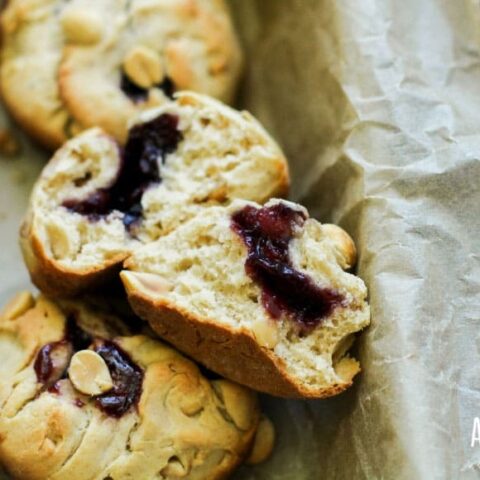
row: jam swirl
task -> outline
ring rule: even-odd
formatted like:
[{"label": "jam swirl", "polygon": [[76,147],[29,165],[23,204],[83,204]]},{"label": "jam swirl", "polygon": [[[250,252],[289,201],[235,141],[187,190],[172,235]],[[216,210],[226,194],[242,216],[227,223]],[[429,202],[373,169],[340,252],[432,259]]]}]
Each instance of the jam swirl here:
[{"label": "jam swirl", "polygon": [[263,306],[272,318],[277,319],[285,316],[294,320],[305,330],[313,329],[336,308],[344,303],[344,297],[337,291],[317,285],[308,275],[296,269],[293,265],[289,253],[289,245],[297,230],[302,228],[306,218],[303,212],[292,208],[288,204],[280,202],[271,206],[260,208],[247,206],[232,215],[232,228],[243,240],[248,250],[245,268],[247,275],[260,286],[262,291],[261,298]]},{"label": "jam swirl", "polygon": [[[40,348],[33,365],[38,382],[44,385],[45,389],[54,394],[60,395],[59,380],[67,378],[67,373],[70,361],[75,352],[85,349],[93,345],[94,351],[103,358],[109,370],[113,383],[112,389],[102,394],[93,397],[94,404],[108,416],[119,418],[132,408],[137,406],[142,392],[143,372],[141,368],[133,362],[130,356],[115,343],[107,340],[96,339],[79,327],[73,316],[68,316],[65,337],[59,341],[49,343]],[[79,406],[85,403],[77,398],[74,403]]]},{"label": "jam swirl", "polygon": [[128,230],[142,218],[143,208],[141,202],[144,192],[150,187],[161,181],[159,159],[164,163],[167,154],[174,152],[183,137],[178,128],[179,118],[175,115],[165,113],[147,122],[136,125],[130,129],[127,141],[123,151],[121,165],[118,175],[110,186],[96,190],[83,200],[68,199],[62,203],[69,210],[87,216],[93,221],[107,215],[114,210],[122,212],[124,225]]}]

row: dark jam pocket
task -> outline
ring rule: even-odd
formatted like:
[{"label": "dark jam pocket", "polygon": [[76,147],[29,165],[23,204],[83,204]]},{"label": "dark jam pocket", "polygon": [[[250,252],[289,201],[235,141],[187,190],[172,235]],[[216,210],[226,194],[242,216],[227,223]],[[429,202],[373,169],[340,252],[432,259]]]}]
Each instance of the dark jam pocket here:
[{"label": "dark jam pocket", "polygon": [[284,315],[298,322],[301,327],[308,329],[315,327],[337,307],[344,302],[343,296],[334,290],[317,286],[310,277],[294,268],[289,253],[289,244],[294,236],[296,229],[302,227],[306,219],[303,213],[290,207],[284,203],[279,203],[270,207],[256,208],[252,206],[247,206],[232,216],[232,228],[242,238],[248,249],[248,255],[245,264],[245,269],[248,276],[262,288],[262,304],[272,318],[277,319]]},{"label": "dark jam pocket", "polygon": [[108,415],[115,417],[120,417],[130,409],[133,405],[137,405],[142,392],[143,372],[133,361],[127,353],[114,343],[110,341],[104,341],[97,346],[95,350],[104,360],[108,367],[114,384],[113,388],[109,391],[101,395],[95,397],[95,402],[98,407]]},{"label": "dark jam pocket", "polygon": [[[133,82],[129,78],[123,71],[122,73],[120,83],[120,87],[126,96],[130,98],[133,102],[138,103],[144,102],[148,99],[148,95],[149,89],[138,86]],[[157,88],[163,91],[168,98],[172,98],[175,91],[175,87],[171,79],[167,75],[160,84],[154,86],[153,88]]]},{"label": "dark jam pocket", "polygon": [[148,89],[143,88],[138,86],[130,80],[126,74],[122,72],[120,84],[120,87],[126,96],[130,98],[133,102],[138,103],[146,101],[148,97]]},{"label": "dark jam pocket", "polygon": [[70,316],[67,321],[67,326],[64,339],[44,345],[38,353],[34,363],[34,369],[38,381],[51,393],[60,394],[57,381],[63,378],[67,378],[67,373],[71,358],[75,352],[85,349],[94,343],[96,352],[104,359],[112,378],[114,386],[110,391],[94,397],[95,405],[108,415],[118,418],[128,411],[132,406],[137,405],[142,391],[143,372],[121,348],[111,341],[97,340],[78,326],[74,317]]},{"label": "dark jam pocket", "polygon": [[159,159],[164,162],[167,154],[175,151],[183,137],[178,128],[178,117],[170,114],[163,114],[143,124],[137,125],[130,129],[126,145],[123,151],[121,168],[116,178],[111,186],[95,191],[83,200],[66,200],[62,205],[71,211],[88,216],[91,220],[95,220],[115,210],[122,212],[124,225],[129,228],[142,217],[142,209],[141,200],[144,193],[149,187],[161,181],[159,166]]},{"label": "dark jam pocket", "polygon": [[49,343],[43,346],[38,353],[34,363],[34,368],[38,382],[43,384],[49,389],[55,390],[55,382],[67,376],[67,371],[71,358],[75,352],[86,348],[91,344],[93,339],[89,334],[79,327],[75,319],[75,315],[71,314],[67,318],[65,334],[63,339],[59,341]]},{"label": "dark jam pocket", "polygon": [[47,388],[51,388],[54,384],[64,376],[70,362],[70,359],[72,355],[72,348],[70,343],[63,339],[62,341],[54,342],[44,345],[38,353],[34,363],[34,370],[36,374],[38,382],[44,384]]}]

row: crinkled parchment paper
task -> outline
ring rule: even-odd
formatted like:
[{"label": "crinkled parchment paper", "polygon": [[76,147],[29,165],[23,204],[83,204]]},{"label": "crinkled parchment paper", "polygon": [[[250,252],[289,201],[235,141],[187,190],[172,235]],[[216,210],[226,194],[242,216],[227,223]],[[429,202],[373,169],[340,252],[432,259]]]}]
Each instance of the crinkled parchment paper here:
[{"label": "crinkled parchment paper", "polygon": [[258,116],[283,146],[291,162],[294,182],[293,197],[305,203],[320,220],[340,222],[354,237],[360,250],[359,273],[369,285],[373,325],[360,339],[359,354],[364,370],[351,391],[329,401],[305,402],[268,402],[279,428],[278,451],[269,463],[243,479],[480,479],[480,445],[470,448],[473,419],[480,414],[480,7],[477,1],[457,0],[235,0],[238,22],[245,38],[250,62],[244,89],[244,106]]},{"label": "crinkled parchment paper", "polygon": [[[286,401],[264,397],[264,404],[277,425],[278,441],[274,456],[264,466],[240,469],[236,480],[480,479],[480,445],[470,446],[474,417],[480,417],[480,133],[480,7],[477,1],[463,0],[232,0],[248,54],[248,68],[241,103],[259,117],[283,146],[289,158],[293,176],[293,198],[305,202],[317,219],[341,223],[354,237],[360,249],[359,273],[369,285],[373,325],[359,338],[358,353],[364,369],[351,391],[326,401]],[[2,160],[0,170],[1,283],[2,299],[27,280],[16,246],[16,228],[26,203],[26,193],[41,166],[40,156],[26,147],[22,160]]]}]

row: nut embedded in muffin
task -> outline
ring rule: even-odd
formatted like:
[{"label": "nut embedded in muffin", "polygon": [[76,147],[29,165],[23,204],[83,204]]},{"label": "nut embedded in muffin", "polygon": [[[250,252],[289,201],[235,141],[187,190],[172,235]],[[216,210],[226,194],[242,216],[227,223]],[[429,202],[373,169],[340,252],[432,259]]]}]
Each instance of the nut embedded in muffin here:
[{"label": "nut embedded in muffin", "polygon": [[103,358],[99,354],[92,350],[81,350],[72,356],[68,370],[68,376],[75,388],[82,393],[92,396],[99,395],[112,389],[114,385],[112,379],[109,369]]}]

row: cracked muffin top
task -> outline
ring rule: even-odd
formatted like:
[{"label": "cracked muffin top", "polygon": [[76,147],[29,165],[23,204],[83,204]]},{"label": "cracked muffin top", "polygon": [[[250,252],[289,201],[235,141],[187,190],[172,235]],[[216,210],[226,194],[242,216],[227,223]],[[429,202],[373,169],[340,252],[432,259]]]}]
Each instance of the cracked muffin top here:
[{"label": "cracked muffin top", "polygon": [[222,0],[14,0],[9,2],[1,17],[2,41],[0,84],[5,103],[19,124],[47,148],[55,149],[77,132],[93,126],[100,126],[119,141],[124,142],[129,120],[144,109],[161,104],[177,90],[193,90],[230,102],[233,98],[241,69],[242,56],[226,3]]},{"label": "cracked muffin top", "polygon": [[[194,364],[166,345],[145,335],[131,335],[128,327],[116,316],[78,301],[53,302],[42,296],[36,299],[24,292],[17,295],[4,310],[0,318],[0,461],[14,478],[29,479],[96,479],[111,480],[131,478],[154,479],[210,479],[223,478],[250,452],[260,417],[256,396],[247,389],[222,379],[208,380]],[[265,449],[265,445],[254,445],[253,456]]]}]

